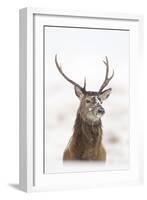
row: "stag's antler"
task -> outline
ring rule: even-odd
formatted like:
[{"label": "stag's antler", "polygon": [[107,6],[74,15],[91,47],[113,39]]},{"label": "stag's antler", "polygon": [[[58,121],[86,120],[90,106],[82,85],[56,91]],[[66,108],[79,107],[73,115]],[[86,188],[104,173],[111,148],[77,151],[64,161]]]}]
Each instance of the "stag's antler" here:
[{"label": "stag's antler", "polygon": [[98,92],[99,93],[101,93],[105,87],[109,84],[110,80],[113,78],[114,74],[114,69],[112,75],[111,74],[110,78],[108,78],[109,72],[109,64],[107,56],[106,57],[106,61],[103,61],[106,66],[106,72],[105,79],[100,88]]},{"label": "stag's antler", "polygon": [[86,92],[86,77],[84,80],[84,86],[82,87],[78,84],[66,76],[62,70],[62,68],[60,64],[59,66],[57,59],[57,55],[55,55],[55,63],[57,67],[57,68],[63,77],[68,81],[75,86],[79,87],[83,92]]}]

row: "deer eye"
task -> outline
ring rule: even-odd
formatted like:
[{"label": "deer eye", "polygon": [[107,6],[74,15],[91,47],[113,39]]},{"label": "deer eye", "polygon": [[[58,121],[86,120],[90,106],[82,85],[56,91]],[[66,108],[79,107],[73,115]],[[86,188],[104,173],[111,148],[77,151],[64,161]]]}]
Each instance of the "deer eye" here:
[{"label": "deer eye", "polygon": [[89,101],[87,98],[86,103],[90,103],[90,99]]}]

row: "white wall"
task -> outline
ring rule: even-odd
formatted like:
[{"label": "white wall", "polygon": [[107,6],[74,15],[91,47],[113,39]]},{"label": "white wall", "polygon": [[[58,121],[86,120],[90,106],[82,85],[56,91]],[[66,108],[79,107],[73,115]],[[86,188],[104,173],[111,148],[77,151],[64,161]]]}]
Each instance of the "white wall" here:
[{"label": "white wall", "polygon": [[[145,36],[147,33],[147,26],[146,21],[147,17],[145,0],[100,0],[70,0],[31,0],[33,1],[25,0],[1,0],[0,21],[0,66],[0,92],[1,96],[0,101],[0,137],[0,156],[1,160],[0,169],[0,199],[44,199],[102,199],[131,199],[135,200],[140,199],[145,199],[146,188],[147,184],[144,186],[135,186],[114,188],[99,188],[96,190],[78,191],[52,192],[48,193],[26,194],[17,190],[18,178],[18,105],[18,53],[19,49],[18,44],[19,40],[18,33],[18,9],[24,7],[45,7],[57,9],[70,9],[103,11],[114,12],[137,13],[144,14],[145,20]],[[145,113],[144,102],[146,102],[146,95],[142,96],[140,93],[139,97],[141,100],[140,109]],[[146,87],[144,86],[142,91],[146,92]],[[145,162],[145,169],[147,166],[147,162]],[[142,66],[139,67],[142,71]],[[146,146],[144,150],[147,150]],[[147,141],[145,136],[145,141]]]}]

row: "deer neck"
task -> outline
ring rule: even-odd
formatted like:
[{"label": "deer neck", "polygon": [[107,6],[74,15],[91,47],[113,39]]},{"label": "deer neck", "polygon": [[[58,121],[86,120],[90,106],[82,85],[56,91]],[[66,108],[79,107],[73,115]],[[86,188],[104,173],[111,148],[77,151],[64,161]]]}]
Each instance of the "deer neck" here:
[{"label": "deer neck", "polygon": [[83,149],[85,149],[95,147],[95,145],[101,144],[102,136],[102,125],[101,120],[95,123],[91,123],[83,120],[80,115],[80,113],[77,113],[77,116],[75,121],[74,130],[74,135],[76,139],[76,144],[82,148]]}]

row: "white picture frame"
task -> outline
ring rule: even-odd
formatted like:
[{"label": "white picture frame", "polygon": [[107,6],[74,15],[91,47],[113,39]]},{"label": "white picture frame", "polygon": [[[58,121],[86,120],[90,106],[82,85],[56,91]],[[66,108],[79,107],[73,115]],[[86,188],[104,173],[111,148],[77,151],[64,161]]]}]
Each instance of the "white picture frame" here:
[{"label": "white picture frame", "polygon": [[[139,15],[105,13],[95,13],[76,11],[55,11],[46,9],[28,8],[20,9],[20,91],[20,141],[19,150],[20,156],[19,165],[20,189],[26,192],[55,190],[60,189],[69,189],[88,188],[102,186],[137,184],[142,183],[143,179],[143,132],[141,124],[141,117],[139,117],[139,101],[138,97],[140,85],[141,69],[143,65],[143,17]],[[44,174],[44,154],[43,147],[44,143],[43,132],[43,125],[44,121],[43,114],[43,96],[44,94],[42,85],[44,76],[43,73],[43,64],[42,60],[43,52],[43,39],[39,36],[43,34],[43,26],[50,24],[49,25],[72,26],[95,27],[111,29],[128,29],[130,32],[130,162],[129,169],[124,171],[110,171],[71,173],[65,173]]]}]

